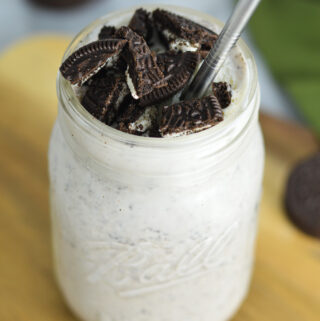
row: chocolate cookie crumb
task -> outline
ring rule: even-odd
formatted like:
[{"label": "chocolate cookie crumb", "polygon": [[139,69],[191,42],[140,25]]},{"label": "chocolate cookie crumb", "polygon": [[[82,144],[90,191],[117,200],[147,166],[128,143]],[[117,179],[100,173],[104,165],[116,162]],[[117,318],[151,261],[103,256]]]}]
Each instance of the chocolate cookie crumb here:
[{"label": "chocolate cookie crumb", "polygon": [[170,106],[163,106],[161,109],[161,118],[159,130],[162,136],[177,136],[201,131],[215,125],[223,120],[223,111],[216,97],[212,95],[199,99],[195,99],[188,101],[183,101]]},{"label": "chocolate cookie crumb", "polygon": [[207,56],[209,52],[209,50],[200,50],[199,52],[202,59],[205,59]]},{"label": "chocolate cookie crumb", "polygon": [[178,38],[186,39],[192,43],[196,43],[200,44],[201,49],[206,50],[210,49],[216,40],[218,35],[209,29],[184,17],[175,14],[161,9],[157,9],[153,11],[153,18],[156,26],[159,32],[166,37],[164,31],[169,31],[170,34],[174,35]]},{"label": "chocolate cookie crumb", "polygon": [[[225,82],[217,82],[212,84],[211,96],[182,102],[180,96],[182,91],[188,84],[194,75],[202,58],[206,56],[217,37],[216,33],[205,27],[184,17],[158,8],[151,13],[140,7],[134,13],[128,26],[102,26],[98,35],[99,40],[88,44],[78,49],[67,58],[60,67],[61,75],[74,85],[73,89],[75,94],[86,110],[99,120],[112,127],[131,134],[155,137],[177,136],[194,133],[213,126],[223,120],[223,109],[230,105],[232,96],[231,87]],[[166,43],[169,50],[165,50],[161,38]]]},{"label": "chocolate cookie crumb", "polygon": [[160,138],[162,137],[159,129],[159,124],[156,118],[152,123],[150,128],[148,132],[148,135],[149,137]]},{"label": "chocolate cookie crumb", "polygon": [[226,108],[227,107],[231,104],[232,94],[231,89],[230,91],[228,83],[224,82],[213,82],[212,85],[212,89],[213,93],[217,98],[222,108]]},{"label": "chocolate cookie crumb", "polygon": [[82,99],[81,103],[86,109],[89,112],[98,119],[108,125],[111,125],[116,117],[118,108],[124,98],[129,92],[123,76],[116,75],[106,71],[100,74],[92,80],[86,93]]},{"label": "chocolate cookie crumb", "polygon": [[121,114],[118,115],[117,120],[117,125],[116,127],[120,130],[131,134],[135,134],[139,135],[139,131],[132,130],[129,128],[129,124],[135,122],[144,112],[146,108],[144,107],[139,106],[135,100],[134,102],[132,98],[131,101],[126,107],[125,105],[123,109]]}]

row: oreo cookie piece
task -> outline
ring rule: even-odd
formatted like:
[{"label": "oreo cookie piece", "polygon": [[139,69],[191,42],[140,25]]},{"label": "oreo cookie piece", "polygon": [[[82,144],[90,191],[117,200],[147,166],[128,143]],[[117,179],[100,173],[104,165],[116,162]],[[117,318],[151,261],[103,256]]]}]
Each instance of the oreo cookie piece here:
[{"label": "oreo cookie piece", "polygon": [[103,26],[100,31],[98,37],[99,40],[101,40],[113,38],[116,32],[116,28],[113,26]]},{"label": "oreo cookie piece", "polygon": [[182,89],[188,82],[190,78],[194,72],[199,62],[199,54],[194,52],[189,52],[179,53],[173,51],[167,52],[157,55],[157,61],[158,65],[164,75],[167,82],[167,85],[160,88],[156,88],[150,93],[142,97],[139,102],[140,106],[145,106],[161,102],[171,97]]},{"label": "oreo cookie piece", "polygon": [[295,223],[295,225],[308,234],[320,238],[320,151],[317,154],[297,165],[290,174],[287,184],[285,196],[285,204],[289,218]]},{"label": "oreo cookie piece", "polygon": [[120,105],[124,99],[125,96],[129,94],[129,91],[126,84],[124,77],[111,73],[107,71],[103,70],[91,80],[88,88],[81,102],[88,112],[101,121],[107,124],[107,125],[111,125],[115,119],[118,110]]},{"label": "oreo cookie piece", "polygon": [[131,102],[125,106],[123,111],[122,112],[117,118],[117,123],[116,128],[124,132],[126,132],[132,134],[140,135],[143,133],[138,131],[135,127],[129,125],[135,123],[143,114],[147,108],[139,106],[136,101],[132,101],[133,99],[131,98]]},{"label": "oreo cookie piece", "polygon": [[198,53],[190,52],[178,53],[174,51],[168,51],[157,55],[157,62],[159,67],[163,73],[165,77],[171,77],[178,73],[185,72],[183,71],[188,71],[188,73],[193,73],[196,67],[199,62],[199,58],[200,58]]},{"label": "oreo cookie piece", "polygon": [[185,51],[196,51],[200,49],[205,50],[209,50],[217,39],[218,35],[209,29],[188,19],[165,10],[160,9],[156,9],[153,13],[153,17],[155,25],[158,30],[162,36],[166,39],[167,43],[171,49]]},{"label": "oreo cookie piece", "polygon": [[106,40],[97,41],[93,42],[80,48],[70,55],[62,64],[60,68],[60,71],[63,76],[72,83],[80,86],[84,83],[106,65],[113,65],[118,58],[120,53],[127,42],[125,39],[110,39]]},{"label": "oreo cookie piece", "polygon": [[151,51],[143,38],[129,28],[127,27],[121,27],[116,33],[117,37],[127,40],[128,44],[125,48],[122,54],[128,65],[128,68],[126,74],[127,83],[133,98],[138,99],[146,95],[155,89],[166,85],[167,83],[164,78],[164,76],[157,64],[157,61],[155,53]]},{"label": "oreo cookie piece", "polygon": [[230,85],[226,82],[213,82],[212,85],[212,89],[213,93],[217,98],[222,108],[225,108],[229,106],[231,102],[232,97],[232,93],[230,89]]},{"label": "oreo cookie piece", "polygon": [[178,136],[198,132],[213,126],[217,124],[223,120],[223,111],[216,97],[212,95],[199,99],[195,99],[188,101],[183,101],[173,105],[161,107],[160,112],[161,116],[159,130],[162,137],[171,136]]},{"label": "oreo cookie piece", "polygon": [[153,25],[152,18],[149,13],[145,10],[141,8],[136,10],[129,23],[128,27],[141,36],[147,41],[147,43],[151,40],[153,32]]}]

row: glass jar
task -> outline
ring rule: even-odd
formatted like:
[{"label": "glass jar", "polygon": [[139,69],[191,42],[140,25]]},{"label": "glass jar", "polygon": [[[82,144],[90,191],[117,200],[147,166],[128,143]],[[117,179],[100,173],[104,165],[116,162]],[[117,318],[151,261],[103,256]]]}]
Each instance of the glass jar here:
[{"label": "glass jar", "polygon": [[[264,161],[264,147],[258,119],[260,96],[254,59],[245,44],[240,40],[239,44],[249,68],[250,87],[239,102],[242,112],[236,117],[231,116],[221,124],[196,134],[180,137],[162,139],[136,136],[121,132],[103,124],[86,112],[75,96],[69,83],[58,75],[59,114],[52,133],[49,152],[50,193],[54,254],[58,282],[67,301],[74,312],[85,321],[224,321],[233,315],[247,293],[252,267]],[[96,21],[78,35],[66,51],[65,58],[85,41],[97,26],[104,24],[118,16],[128,20],[132,13],[132,9],[109,15]],[[168,8],[187,16],[217,23],[212,17],[183,8]]]}]

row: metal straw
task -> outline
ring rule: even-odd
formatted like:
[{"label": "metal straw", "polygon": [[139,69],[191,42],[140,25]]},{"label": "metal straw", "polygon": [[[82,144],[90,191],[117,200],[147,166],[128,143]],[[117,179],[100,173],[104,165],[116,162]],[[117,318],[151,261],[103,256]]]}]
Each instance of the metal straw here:
[{"label": "metal straw", "polygon": [[204,95],[208,88],[215,78],[229,53],[238,40],[243,29],[246,25],[261,0],[239,0],[232,14],[225,25],[216,41],[190,85],[182,92],[181,98],[184,100],[195,98],[200,98]]}]

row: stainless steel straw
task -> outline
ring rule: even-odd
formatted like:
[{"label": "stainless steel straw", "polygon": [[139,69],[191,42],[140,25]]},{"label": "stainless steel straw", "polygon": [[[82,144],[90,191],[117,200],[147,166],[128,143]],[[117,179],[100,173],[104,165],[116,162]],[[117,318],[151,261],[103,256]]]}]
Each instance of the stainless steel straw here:
[{"label": "stainless steel straw", "polygon": [[232,14],[225,25],[216,41],[190,85],[184,90],[181,96],[181,99],[186,100],[194,98],[201,98],[205,93],[219,71],[231,49],[236,43],[239,38],[242,31],[248,22],[255,10],[261,0],[239,0]]}]

